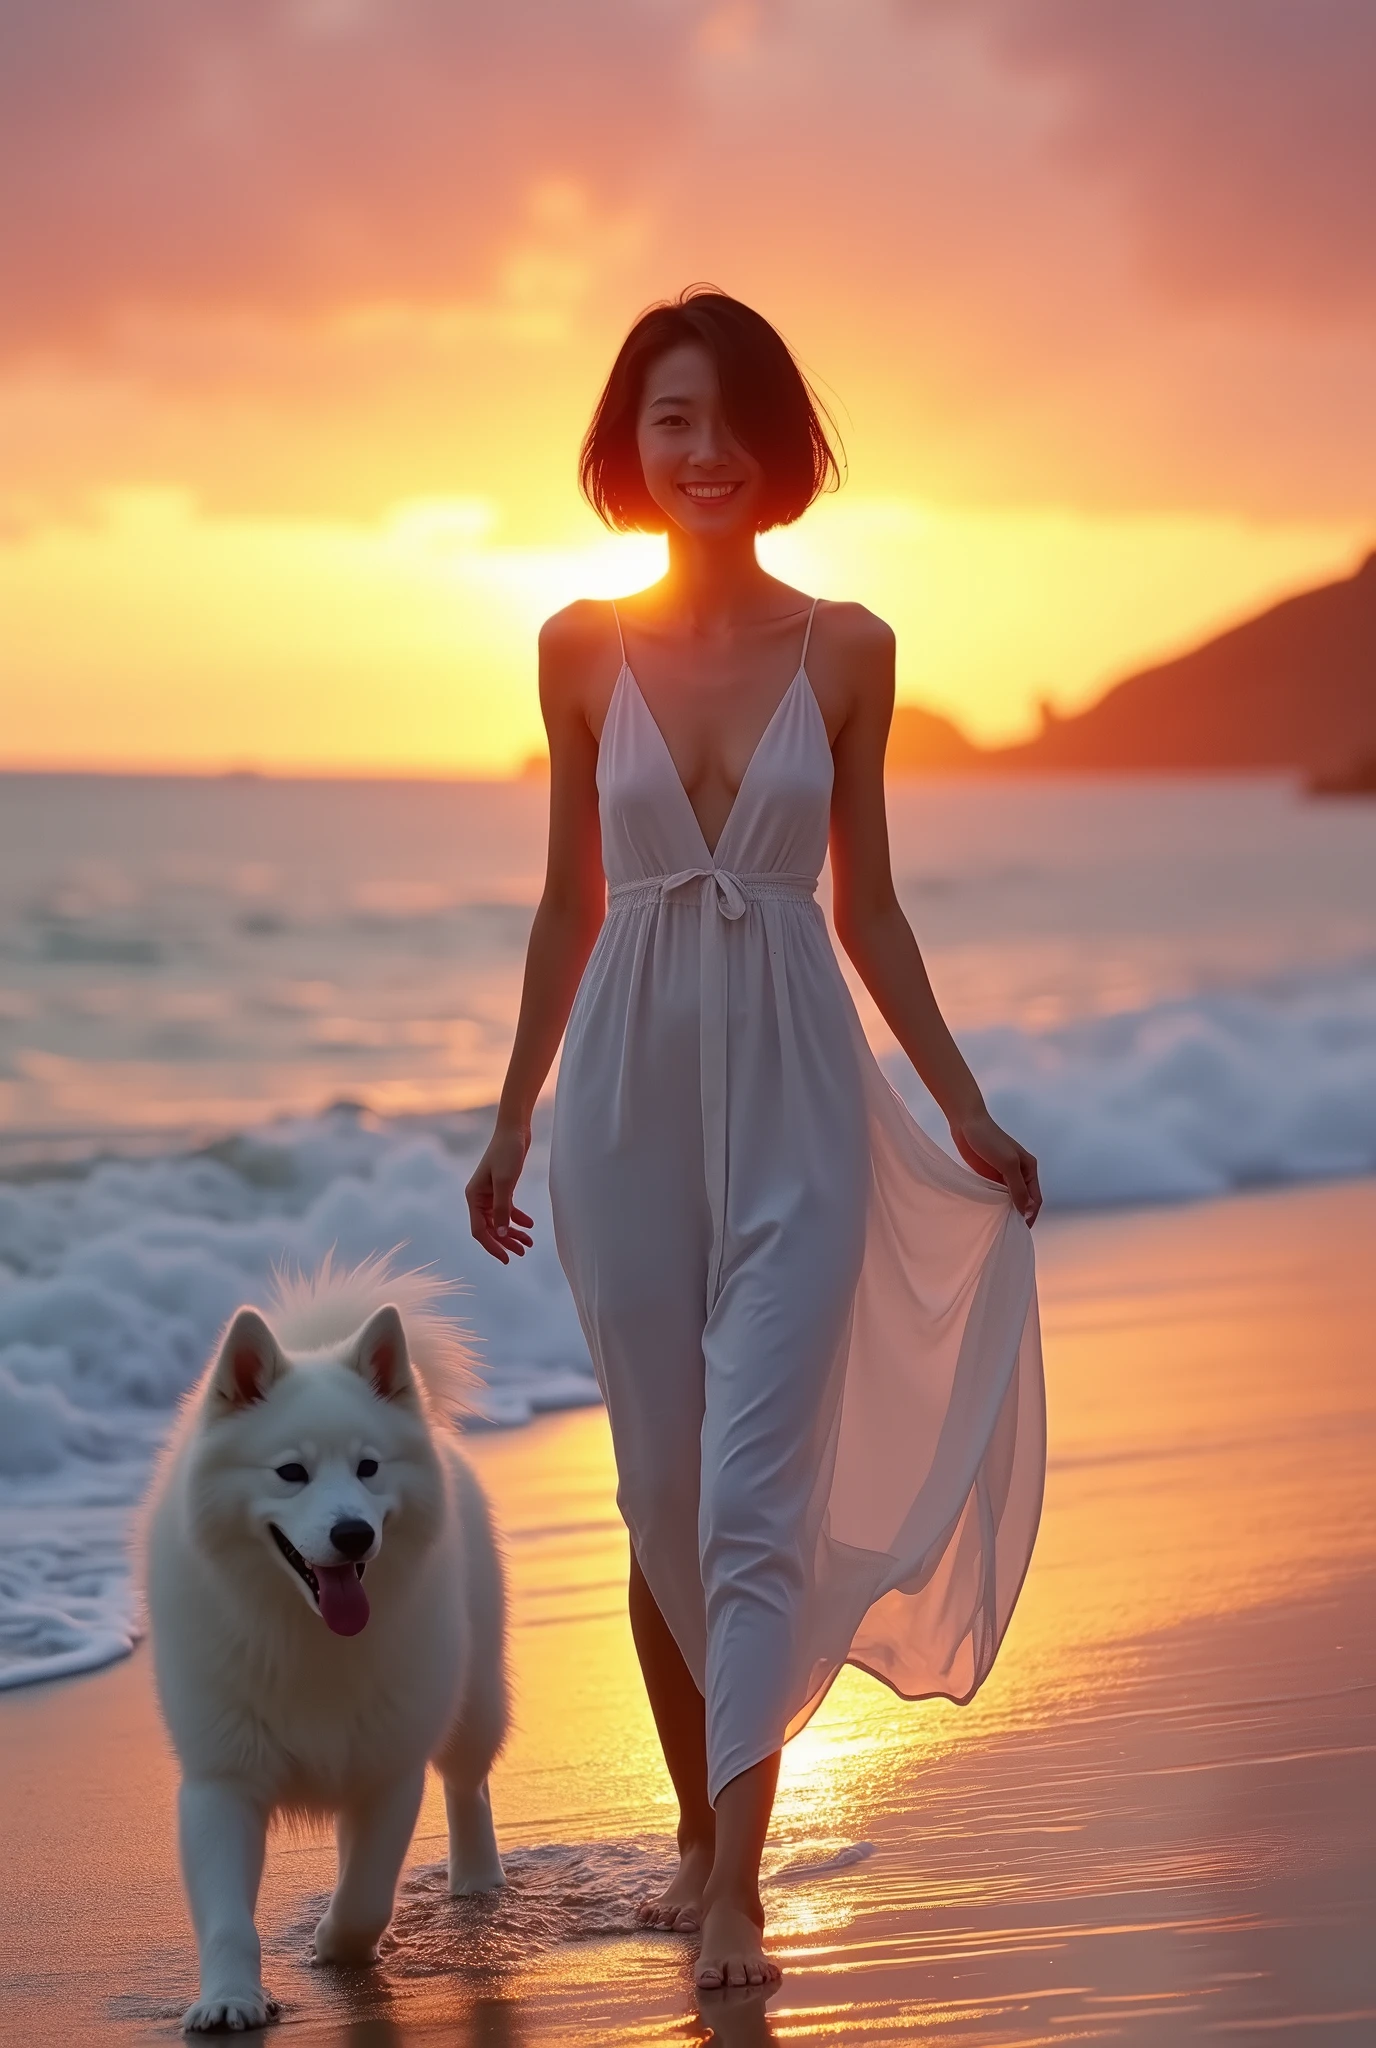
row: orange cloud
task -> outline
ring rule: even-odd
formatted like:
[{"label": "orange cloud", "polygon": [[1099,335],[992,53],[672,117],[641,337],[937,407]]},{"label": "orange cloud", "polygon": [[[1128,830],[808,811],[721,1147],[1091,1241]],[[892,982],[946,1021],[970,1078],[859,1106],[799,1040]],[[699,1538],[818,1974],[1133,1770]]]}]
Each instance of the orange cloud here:
[{"label": "orange cloud", "polygon": [[[94,11],[81,0],[5,0],[0,9],[0,233],[8,254],[0,349],[92,348],[128,315],[185,308],[306,316],[361,301],[445,302],[478,294],[519,226],[527,193],[575,168],[579,179],[609,194],[660,134],[682,36],[672,15],[632,6],[572,7],[508,0],[497,10],[453,0],[129,0]],[[652,76],[660,80],[652,106],[641,88]]]},{"label": "orange cloud", "polygon": [[800,1],[560,5],[544,0],[227,0],[125,0],[119,9],[0,0],[0,421],[11,524],[94,483],[174,482],[226,507],[376,514],[398,495],[500,489],[500,426],[530,507],[565,487],[573,443],[615,340],[640,304],[705,274],[765,306],[852,411],[857,468],[878,488],[973,500],[1348,518],[1371,512],[1376,432],[1370,361],[1376,310],[1364,212],[1376,158],[1365,102],[1376,31],[1367,0],[1115,0],[854,0],[842,10]]},{"label": "orange cloud", "polygon": [[[410,663],[417,693],[392,759],[517,759],[538,729],[528,659],[538,609],[586,572],[601,538],[573,488],[575,446],[614,347],[640,306],[705,276],[778,321],[840,412],[851,461],[848,493],[799,531],[796,557],[817,589],[859,594],[902,626],[904,688],[954,710],[984,735],[1021,729],[1043,693],[1067,704],[1130,664],[1316,574],[1341,572],[1376,526],[1376,290],[1365,210],[1376,176],[1376,125],[1366,117],[1376,26],[1368,0],[607,0],[119,0],[0,0],[0,731],[29,758],[52,758],[79,731],[84,759],[157,737],[183,759],[231,755],[256,733],[230,655],[268,690],[352,691],[351,760],[374,746],[366,707]],[[457,579],[404,568],[396,508],[427,501],[488,506],[492,530]],[[179,506],[158,525],[111,518],[111,504]],[[276,733],[281,758],[297,759],[313,723]]]},{"label": "orange cloud", "polygon": [[1363,0],[1118,0],[958,0],[914,0],[915,17],[958,14],[983,25],[999,58],[1017,75],[1055,87],[1059,100],[1051,126],[1052,147],[1075,173],[1107,181],[1119,195],[1152,273],[1167,289],[1200,304],[1245,308],[1303,322],[1372,318],[1376,311],[1376,265],[1372,263],[1371,203],[1376,187],[1376,12]]}]

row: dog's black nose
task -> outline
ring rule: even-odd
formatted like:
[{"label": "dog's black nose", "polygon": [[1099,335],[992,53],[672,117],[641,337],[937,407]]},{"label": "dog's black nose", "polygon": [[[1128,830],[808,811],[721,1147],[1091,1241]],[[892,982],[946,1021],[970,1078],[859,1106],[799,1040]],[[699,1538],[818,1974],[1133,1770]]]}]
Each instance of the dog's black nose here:
[{"label": "dog's black nose", "polygon": [[330,1532],[333,1545],[348,1560],[356,1562],[371,1548],[375,1533],[371,1525],[361,1518],[344,1518],[334,1524]]}]

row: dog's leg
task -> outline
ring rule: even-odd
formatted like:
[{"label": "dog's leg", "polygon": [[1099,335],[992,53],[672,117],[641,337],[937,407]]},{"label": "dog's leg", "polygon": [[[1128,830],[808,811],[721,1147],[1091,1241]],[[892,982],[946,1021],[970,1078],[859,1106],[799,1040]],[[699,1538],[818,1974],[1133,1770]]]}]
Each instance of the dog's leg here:
[{"label": "dog's leg", "polygon": [[424,1785],[424,1767],[391,1785],[367,1801],[340,1811],[336,1826],[340,1865],[335,1893],[315,1932],[316,1960],[327,1963],[364,1964],[374,1960],[376,1944],[391,1918],[399,1873],[415,1826]]},{"label": "dog's leg", "polygon": [[496,1889],[506,1882],[495,1836],[487,1776],[506,1732],[507,1710],[505,1675],[499,1656],[484,1668],[484,1683],[473,1686],[435,1761],[445,1786],[449,1841],[449,1889],[452,1897]]},{"label": "dog's leg", "polygon": [[506,1607],[503,1571],[486,1499],[472,1471],[460,1458],[455,1471],[463,1517],[466,1555],[465,1613],[467,1650],[463,1683],[455,1717],[434,1760],[445,1785],[449,1840],[449,1890],[453,1897],[496,1889],[506,1882],[495,1836],[487,1778],[505,1738],[508,1722],[508,1682],[506,1666]]},{"label": "dog's leg", "polygon": [[187,2031],[226,2028],[237,2030],[262,2027],[279,2009],[261,1984],[261,1950],[253,1918],[265,1854],[267,1813],[243,1791],[225,1781],[183,1781],[179,1794],[179,1841],[182,1871],[197,1941],[200,1972],[200,1997],[184,2014],[182,2024]]},{"label": "dog's leg", "polygon": [[450,1730],[435,1763],[444,1783],[449,1841],[449,1891],[453,1897],[499,1888],[506,1882],[493,1827],[487,1773],[505,1732],[506,1712],[505,1690],[498,1665],[493,1683],[465,1703],[465,1712]]},{"label": "dog's leg", "polygon": [[451,1896],[462,1896],[503,1887],[506,1881],[496,1841],[487,1782],[485,1776],[476,1787],[444,1782],[449,1836],[449,1889]]}]

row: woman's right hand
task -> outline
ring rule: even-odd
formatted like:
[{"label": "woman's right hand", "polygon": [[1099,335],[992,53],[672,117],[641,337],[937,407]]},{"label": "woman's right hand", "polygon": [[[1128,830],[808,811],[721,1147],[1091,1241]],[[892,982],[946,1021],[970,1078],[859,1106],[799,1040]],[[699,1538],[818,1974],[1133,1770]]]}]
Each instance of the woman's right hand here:
[{"label": "woman's right hand", "polygon": [[533,1226],[533,1218],[515,1206],[512,1197],[531,1142],[528,1128],[499,1124],[465,1188],[473,1239],[504,1265],[512,1254],[520,1258],[533,1241],[528,1233]]}]

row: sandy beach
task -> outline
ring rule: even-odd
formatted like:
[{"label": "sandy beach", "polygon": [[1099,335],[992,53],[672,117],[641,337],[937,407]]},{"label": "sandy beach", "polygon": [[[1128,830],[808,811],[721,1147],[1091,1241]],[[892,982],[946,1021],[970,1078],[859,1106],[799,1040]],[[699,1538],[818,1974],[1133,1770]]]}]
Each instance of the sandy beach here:
[{"label": "sandy beach", "polygon": [[[1034,1565],[999,1664],[973,1707],[909,1706],[850,1672],[787,1754],[765,1885],[774,1945],[787,1974],[775,1993],[694,1998],[685,1940],[633,1931],[633,1901],[667,1859],[671,1809],[623,1618],[624,1550],[602,1412],[588,1410],[470,1439],[506,1535],[513,1597],[517,1726],[493,1787],[511,1884],[500,1900],[451,1904],[437,1880],[441,1810],[431,1787],[380,1968],[350,1975],[311,1968],[309,1932],[330,1878],[327,1845],[274,1837],[260,1910],[268,1982],[283,2003],[283,2039],[364,2048],[429,2039],[517,2048],[575,2042],[1030,2043],[1369,2042],[1376,2027],[1376,1494],[1375,1183],[1364,1181],[1159,1210],[1047,1221],[1038,1228],[1051,1426],[1047,1505]],[[4,2033],[27,2044],[168,2041],[194,1988],[194,1953],[177,1882],[172,1829],[173,1774],[142,1651],[98,1676],[18,1691],[0,1701],[7,1784],[0,1904],[9,1938]]]}]

